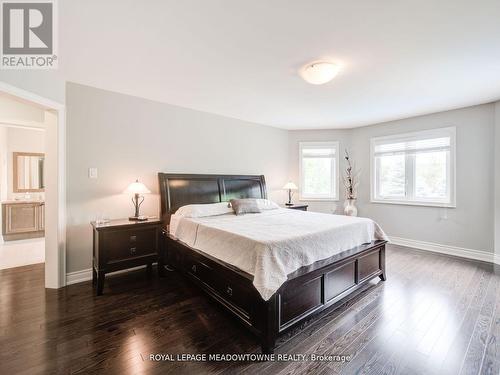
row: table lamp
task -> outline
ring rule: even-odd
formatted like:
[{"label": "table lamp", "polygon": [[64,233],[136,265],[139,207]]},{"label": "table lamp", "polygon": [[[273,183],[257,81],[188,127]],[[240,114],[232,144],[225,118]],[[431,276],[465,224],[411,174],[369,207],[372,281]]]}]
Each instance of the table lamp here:
[{"label": "table lamp", "polygon": [[149,189],[142,183],[137,180],[132,183],[125,189],[124,193],[129,194],[133,194],[132,202],[133,202],[135,208],[135,212],[134,216],[130,217],[129,216],[129,220],[134,221],[144,221],[148,219],[146,216],[140,215],[139,211],[140,207],[144,200],[144,196],[141,194],[147,194],[151,193]]},{"label": "table lamp", "polygon": [[286,204],[287,206],[291,206],[293,205],[292,200],[292,190],[297,190],[298,188],[292,181],[289,182],[283,186],[283,189],[288,190],[288,201]]}]

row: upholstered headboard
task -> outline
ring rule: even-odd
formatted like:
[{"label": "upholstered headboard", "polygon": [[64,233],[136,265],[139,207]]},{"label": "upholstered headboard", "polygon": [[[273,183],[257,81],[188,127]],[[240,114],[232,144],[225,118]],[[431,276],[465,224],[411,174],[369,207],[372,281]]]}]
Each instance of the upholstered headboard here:
[{"label": "upholstered headboard", "polygon": [[171,216],[179,207],[190,204],[198,204],[224,202],[234,198],[267,198],[265,179],[263,175],[212,175],[190,174],[180,174],[158,173],[161,198],[161,216],[165,226],[169,224]]}]

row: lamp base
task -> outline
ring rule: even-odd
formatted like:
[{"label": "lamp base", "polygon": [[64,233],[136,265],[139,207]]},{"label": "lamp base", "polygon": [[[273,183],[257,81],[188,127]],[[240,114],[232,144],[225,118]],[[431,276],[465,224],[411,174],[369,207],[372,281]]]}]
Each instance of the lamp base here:
[{"label": "lamp base", "polygon": [[295,204],[293,203],[285,203],[286,206],[292,206]]},{"label": "lamp base", "polygon": [[142,216],[137,216],[129,217],[129,220],[132,221],[147,221],[148,219],[148,217],[146,216],[140,215]]}]

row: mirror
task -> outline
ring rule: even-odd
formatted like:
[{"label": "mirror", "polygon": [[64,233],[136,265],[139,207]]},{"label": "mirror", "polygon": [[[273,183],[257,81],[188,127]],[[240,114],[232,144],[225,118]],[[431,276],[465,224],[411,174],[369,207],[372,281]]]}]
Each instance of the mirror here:
[{"label": "mirror", "polygon": [[14,152],[13,155],[13,176],[14,182],[13,191],[17,193],[32,192],[44,192],[44,153],[36,153]]}]

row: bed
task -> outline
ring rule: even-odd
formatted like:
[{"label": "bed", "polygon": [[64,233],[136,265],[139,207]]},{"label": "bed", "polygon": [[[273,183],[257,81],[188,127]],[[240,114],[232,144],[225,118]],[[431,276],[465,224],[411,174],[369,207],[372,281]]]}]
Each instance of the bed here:
[{"label": "bed", "polygon": [[164,226],[160,260],[160,272],[164,270],[163,265],[167,264],[175,268],[200,287],[260,338],[263,353],[274,352],[277,338],[325,309],[335,307],[374,278],[385,280],[385,251],[386,237],[377,225],[368,219],[346,217],[311,213],[286,209],[277,209],[262,213],[239,216],[228,214],[215,217],[180,219],[173,214],[184,205],[225,202],[235,198],[267,198],[267,194],[264,176],[230,175],[196,175],[159,173],[162,221]]}]

